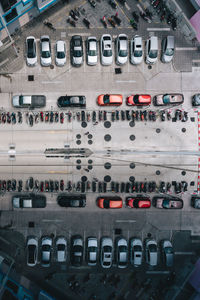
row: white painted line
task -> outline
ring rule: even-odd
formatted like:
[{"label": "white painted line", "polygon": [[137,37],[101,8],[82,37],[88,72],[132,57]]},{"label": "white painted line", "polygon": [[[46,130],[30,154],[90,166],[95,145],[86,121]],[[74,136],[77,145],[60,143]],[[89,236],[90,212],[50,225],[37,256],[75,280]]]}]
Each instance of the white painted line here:
[{"label": "white painted line", "polygon": [[174,252],[175,255],[193,255],[196,253],[194,252]]},{"label": "white painted line", "polygon": [[132,223],[137,222],[134,220],[116,220],[117,223],[127,222]]},{"label": "white painted line", "polygon": [[42,81],[42,83],[47,84],[51,83],[52,85],[52,83],[57,84],[58,83],[62,83],[62,81]]},{"label": "white painted line", "polygon": [[54,222],[59,223],[63,222],[63,220],[57,219],[43,219],[42,222]]},{"label": "white painted line", "polygon": [[147,31],[170,31],[170,28],[147,28]]},{"label": "white painted line", "polygon": [[198,62],[196,63],[200,62],[200,59],[195,59],[191,61],[194,62]]},{"label": "white painted line", "polygon": [[[88,33],[76,33],[76,35],[85,36],[90,36],[91,34],[87,32]],[[73,36],[75,34],[72,33],[68,33],[68,36]]]},{"label": "white painted line", "polygon": [[126,2],[125,3],[125,7],[128,9],[126,10],[130,10],[130,8]]},{"label": "white painted line", "polygon": [[168,274],[171,272],[169,271],[146,271],[146,274]]},{"label": "white painted line", "polygon": [[137,81],[131,80],[116,80],[116,83],[134,83]]},{"label": "white painted line", "polygon": [[179,51],[195,51],[199,49],[196,47],[176,47],[175,49]]},{"label": "white painted line", "polygon": [[11,243],[9,242],[5,239],[1,237],[0,236],[0,240],[1,240],[7,244],[9,245]]}]

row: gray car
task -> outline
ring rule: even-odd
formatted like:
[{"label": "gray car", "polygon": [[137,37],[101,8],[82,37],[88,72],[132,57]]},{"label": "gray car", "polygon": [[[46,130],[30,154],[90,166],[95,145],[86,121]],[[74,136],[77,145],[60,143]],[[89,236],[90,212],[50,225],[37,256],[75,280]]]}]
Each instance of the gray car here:
[{"label": "gray car", "polygon": [[31,108],[29,109],[45,107],[46,103],[46,96],[42,95],[14,95],[12,99],[12,103],[13,107],[20,108]]},{"label": "gray car", "polygon": [[162,244],[162,255],[164,264],[168,267],[172,267],[173,266],[174,258],[174,253],[173,249],[172,244],[169,240],[164,240]]},{"label": "gray car", "polygon": [[73,35],[75,36],[72,36],[70,44],[71,60],[72,65],[78,67],[82,65],[83,63],[83,46],[82,37],[78,35]]},{"label": "gray car", "polygon": [[41,265],[44,267],[49,267],[50,265],[52,249],[52,239],[49,237],[43,237],[41,243]]},{"label": "gray car", "polygon": [[112,261],[113,245],[112,239],[108,237],[103,237],[101,242],[100,259],[101,266],[104,268],[110,268],[112,265]]},{"label": "gray car", "polygon": [[116,42],[116,64],[121,65],[123,65],[127,63],[128,57],[128,39],[126,34],[121,34],[117,37]]},{"label": "gray car", "polygon": [[161,57],[161,61],[164,63],[168,63],[172,61],[174,54],[175,44],[174,40],[174,36],[168,36],[162,40],[161,49],[162,52]]}]

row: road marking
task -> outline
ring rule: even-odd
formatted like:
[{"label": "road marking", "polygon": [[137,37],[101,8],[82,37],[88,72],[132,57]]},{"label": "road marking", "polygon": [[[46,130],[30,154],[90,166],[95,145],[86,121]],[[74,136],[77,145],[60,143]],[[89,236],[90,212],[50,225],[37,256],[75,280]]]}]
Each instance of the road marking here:
[{"label": "road marking", "polygon": [[134,83],[137,81],[131,80],[116,80],[116,83]]},{"label": "road marking", "polygon": [[147,28],[147,31],[169,31],[172,29],[168,28]]},{"label": "road marking", "polygon": [[126,2],[125,3],[125,7],[128,9],[126,10],[130,10],[130,8]]},{"label": "road marking", "polygon": [[[90,36],[91,34],[87,32],[88,33],[76,33],[76,35],[85,36]],[[68,33],[68,36],[72,36],[75,34],[73,33]],[[101,28],[101,27],[100,26],[100,28]],[[81,29],[82,29],[82,28],[81,27]]]},{"label": "road marking", "polygon": [[146,271],[146,274],[168,274],[171,272],[169,271]]},{"label": "road marking", "polygon": [[0,240],[1,240],[7,244],[9,245],[11,243],[9,242],[5,239],[1,237],[0,236]]},{"label": "road marking", "polygon": [[175,49],[179,51],[195,51],[199,49],[196,47],[176,47]]},{"label": "road marking", "polygon": [[198,63],[199,62],[200,64],[200,59],[193,59],[192,62],[197,62]]},{"label": "road marking", "polygon": [[42,81],[42,83],[46,84],[50,84],[48,83],[53,84],[51,83],[57,84],[58,83],[62,83],[62,81]]},{"label": "road marking", "polygon": [[128,222],[133,223],[137,221],[135,220],[117,220],[114,222],[120,223],[124,222]]},{"label": "road marking", "polygon": [[194,252],[186,252],[182,251],[180,252],[174,252],[175,255],[193,255],[196,253]]},{"label": "road marking", "polygon": [[64,220],[56,219],[43,219],[42,222],[52,222],[59,223],[64,222]]}]

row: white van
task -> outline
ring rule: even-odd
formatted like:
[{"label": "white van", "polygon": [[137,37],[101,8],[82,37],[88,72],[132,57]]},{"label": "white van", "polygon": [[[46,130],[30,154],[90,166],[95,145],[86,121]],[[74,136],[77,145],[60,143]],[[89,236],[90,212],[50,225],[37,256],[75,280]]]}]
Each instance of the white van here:
[{"label": "white van", "polygon": [[158,38],[155,36],[153,36],[149,38],[146,43],[146,63],[149,64],[153,64],[157,61],[158,55]]}]

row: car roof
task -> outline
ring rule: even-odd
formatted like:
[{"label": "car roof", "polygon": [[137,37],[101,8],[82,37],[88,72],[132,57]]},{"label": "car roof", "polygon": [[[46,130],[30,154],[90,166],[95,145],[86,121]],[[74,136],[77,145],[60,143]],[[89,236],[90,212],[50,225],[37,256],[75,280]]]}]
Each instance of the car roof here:
[{"label": "car roof", "polygon": [[57,51],[61,52],[64,51],[64,46],[65,42],[61,40],[59,40],[59,42],[58,40],[56,44],[57,48]]}]

